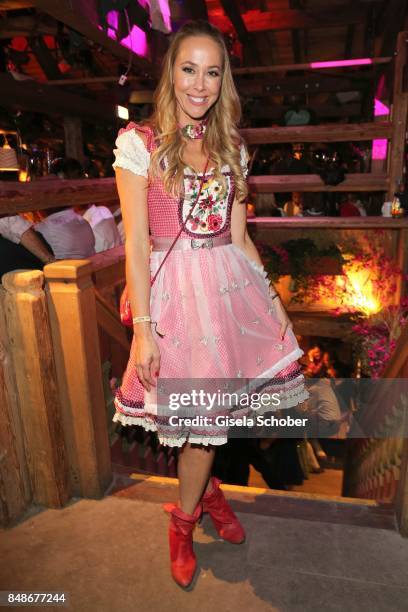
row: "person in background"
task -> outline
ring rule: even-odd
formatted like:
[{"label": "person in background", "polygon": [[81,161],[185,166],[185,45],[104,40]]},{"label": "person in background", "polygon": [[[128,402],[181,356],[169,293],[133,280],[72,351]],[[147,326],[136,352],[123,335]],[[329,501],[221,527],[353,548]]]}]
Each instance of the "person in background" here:
[{"label": "person in background", "polygon": [[358,198],[356,198],[355,201],[355,205],[358,209],[360,211],[360,215],[363,216],[367,216],[367,213],[364,205],[362,201]]},{"label": "person in background", "polygon": [[53,262],[55,258],[44,242],[41,236],[34,231],[31,223],[19,215],[13,215],[0,217],[0,277],[7,272],[18,269],[42,269],[45,264]]},{"label": "person in background", "polygon": [[255,206],[256,216],[265,217],[279,217],[283,216],[282,210],[277,206],[275,196],[273,193],[257,193],[255,199]]},{"label": "person in background", "polygon": [[[341,217],[350,217],[361,216],[360,208],[357,204],[357,199],[354,195],[349,193],[340,203],[340,208],[339,212]],[[362,206],[361,203],[360,201],[360,206]]]},{"label": "person in background", "polygon": [[[89,223],[71,207],[63,206],[46,211],[42,211],[43,220],[35,225],[35,230],[41,234],[50,246],[57,260],[68,259],[80,259],[87,258],[95,254],[95,239],[93,231]],[[50,172],[62,179],[78,179],[83,177],[82,165],[76,160],[69,158],[56,158],[52,164]]]},{"label": "person in background", "polygon": [[86,206],[75,208],[76,212],[82,216],[90,225],[93,231],[95,239],[95,252],[97,253],[102,252],[121,245],[122,241],[113,215],[107,206],[100,206],[92,205],[88,207]]},{"label": "person in background", "polygon": [[286,216],[302,216],[303,208],[303,200],[302,193],[298,192],[293,192],[291,199],[284,204],[283,210]]},{"label": "person in background", "polygon": [[113,216],[115,220],[117,228],[118,231],[121,239],[121,243],[124,244],[126,239],[123,221],[122,219],[122,215],[120,206],[113,212]]},{"label": "person in background", "polygon": [[327,214],[324,203],[321,193],[309,192],[303,194],[303,216],[316,217],[320,216],[324,216]]},{"label": "person in background", "polygon": [[334,379],[330,378],[317,378],[312,380],[310,385],[308,385],[308,390],[311,396],[305,401],[306,409],[306,413],[309,419],[309,432],[313,438],[334,436],[340,428],[342,418],[340,406],[334,389],[335,385]]}]

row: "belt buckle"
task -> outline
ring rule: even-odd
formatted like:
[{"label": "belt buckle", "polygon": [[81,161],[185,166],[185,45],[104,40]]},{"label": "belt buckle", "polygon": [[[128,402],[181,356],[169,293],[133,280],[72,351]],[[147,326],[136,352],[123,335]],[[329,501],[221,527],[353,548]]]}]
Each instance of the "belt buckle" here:
[{"label": "belt buckle", "polygon": [[213,240],[212,238],[209,238],[205,239],[191,239],[191,248],[194,249],[205,248],[209,248],[207,249],[213,248]]}]

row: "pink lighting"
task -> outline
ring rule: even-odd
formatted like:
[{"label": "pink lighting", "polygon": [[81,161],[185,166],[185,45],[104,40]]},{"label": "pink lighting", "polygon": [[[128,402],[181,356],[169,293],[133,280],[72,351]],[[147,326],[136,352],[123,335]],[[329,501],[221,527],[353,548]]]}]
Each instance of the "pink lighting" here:
[{"label": "pink lighting", "polygon": [[372,65],[372,59],[368,58],[362,58],[360,59],[340,60],[334,61],[312,62],[310,63],[310,67],[315,69],[320,68],[325,68],[342,67],[351,66]]},{"label": "pink lighting", "polygon": [[[372,144],[372,160],[385,160],[387,157],[387,150],[388,144],[387,139],[375,139]],[[376,117],[380,116],[384,116],[389,114],[390,110],[386,105],[379,100],[380,99],[375,98],[374,105],[374,114]]]},{"label": "pink lighting", "polygon": [[387,148],[388,144],[387,139],[377,139],[373,141],[372,150],[372,159],[375,160],[385,160],[387,156]]},{"label": "pink lighting", "polygon": [[169,0],[158,0],[158,2],[163,22],[168,32],[171,32],[171,14],[169,4]]},{"label": "pink lighting", "polygon": [[387,115],[390,113],[390,109],[386,105],[376,98],[375,97],[374,108],[374,114],[377,118],[377,116],[382,116]]},{"label": "pink lighting", "polygon": [[121,40],[120,43],[124,46],[130,49],[135,53],[142,56],[147,56],[148,50],[148,46],[146,34],[143,30],[138,27],[139,26],[134,25],[129,36]]},{"label": "pink lighting", "polygon": [[119,13],[116,11],[110,11],[107,15],[108,30],[107,32],[109,37],[117,41],[122,45],[131,50],[138,55],[144,56],[146,57],[148,53],[148,46],[146,33],[137,26],[134,25],[129,35],[123,39],[119,41],[117,32],[118,28],[118,19]]}]

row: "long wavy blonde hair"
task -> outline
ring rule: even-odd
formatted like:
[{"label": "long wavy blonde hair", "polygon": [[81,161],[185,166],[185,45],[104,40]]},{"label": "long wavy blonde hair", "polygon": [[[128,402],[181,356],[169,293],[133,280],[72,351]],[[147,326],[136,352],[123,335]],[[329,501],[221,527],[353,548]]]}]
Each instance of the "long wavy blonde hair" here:
[{"label": "long wavy blonde hair", "polygon": [[[150,176],[161,176],[167,192],[176,196],[182,191],[182,187],[185,164],[182,159],[186,141],[178,127],[177,118],[177,105],[173,83],[173,71],[175,62],[181,43],[190,36],[209,36],[219,47],[222,54],[222,82],[218,100],[209,111],[207,127],[203,141],[204,149],[210,153],[210,167],[213,166],[215,177],[225,189],[227,185],[220,169],[223,165],[228,164],[234,176],[235,188],[235,197],[242,202],[247,196],[247,184],[241,167],[239,146],[242,141],[237,127],[241,117],[241,107],[239,97],[233,81],[229,58],[223,37],[219,30],[207,22],[198,20],[184,24],[174,37],[164,59],[161,77],[154,95],[154,111],[148,122],[155,131],[158,146],[151,155]],[[167,166],[163,166],[166,158]]]}]

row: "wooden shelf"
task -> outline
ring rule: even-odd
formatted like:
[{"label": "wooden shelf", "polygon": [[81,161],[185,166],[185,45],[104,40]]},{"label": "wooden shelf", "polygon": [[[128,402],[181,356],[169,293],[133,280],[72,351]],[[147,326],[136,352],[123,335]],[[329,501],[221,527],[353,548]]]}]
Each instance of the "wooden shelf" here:
[{"label": "wooden shelf", "polygon": [[278,126],[263,128],[249,128],[240,130],[241,135],[248,144],[268,144],[285,143],[308,142],[325,142],[358,141],[378,139],[390,139],[392,135],[392,123],[388,122],[374,122],[369,123],[343,124],[330,123],[313,126],[292,126],[284,127]]},{"label": "wooden shelf", "polygon": [[250,176],[248,182],[251,190],[257,193],[291,192],[296,191],[319,192],[341,192],[370,191],[387,191],[389,182],[386,174],[355,173],[353,174],[347,174],[345,180],[336,186],[325,185],[319,175],[315,174],[285,175],[268,175]]},{"label": "wooden shelf", "polygon": [[28,212],[62,206],[74,206],[84,204],[119,201],[114,178],[66,180],[50,178],[46,178],[27,183],[0,181],[0,214],[15,214],[21,212]]},{"label": "wooden shelf", "polygon": [[395,229],[404,230],[408,229],[408,216],[400,219],[377,216],[357,217],[334,217],[324,216],[322,217],[257,217],[248,219],[248,224],[261,227],[259,229],[304,228],[351,229]]}]

